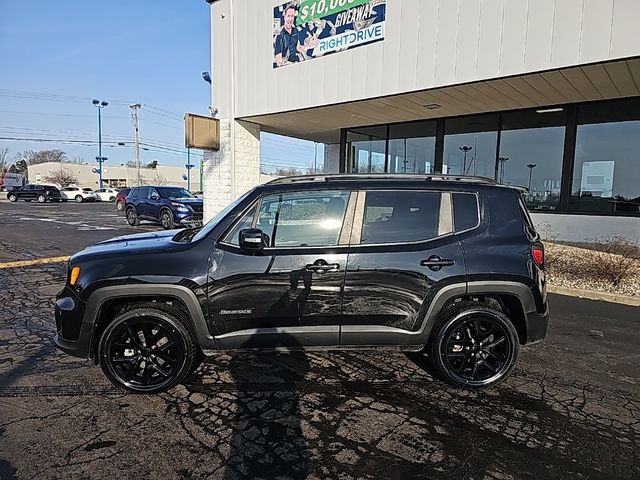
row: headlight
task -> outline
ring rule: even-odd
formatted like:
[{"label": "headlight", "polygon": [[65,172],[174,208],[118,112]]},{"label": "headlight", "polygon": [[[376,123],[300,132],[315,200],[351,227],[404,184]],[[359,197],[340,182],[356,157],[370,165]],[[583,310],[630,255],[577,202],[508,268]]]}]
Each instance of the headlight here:
[{"label": "headlight", "polygon": [[171,202],[174,207],[178,207],[175,209],[179,212],[190,212],[190,209],[186,206],[182,204],[174,202]]}]

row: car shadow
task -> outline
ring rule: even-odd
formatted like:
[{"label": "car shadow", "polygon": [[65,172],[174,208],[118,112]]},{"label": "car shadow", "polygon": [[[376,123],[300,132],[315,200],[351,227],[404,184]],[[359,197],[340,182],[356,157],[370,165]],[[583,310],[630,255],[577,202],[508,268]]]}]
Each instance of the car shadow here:
[{"label": "car shadow", "polygon": [[309,466],[309,454],[301,427],[300,390],[310,363],[304,353],[296,350],[299,346],[291,336],[281,339],[292,350],[269,353],[234,352],[228,367],[234,381],[236,390],[235,412],[233,418],[233,431],[230,443],[230,449],[223,478],[228,479],[251,478],[280,478],[303,479],[307,477]]}]

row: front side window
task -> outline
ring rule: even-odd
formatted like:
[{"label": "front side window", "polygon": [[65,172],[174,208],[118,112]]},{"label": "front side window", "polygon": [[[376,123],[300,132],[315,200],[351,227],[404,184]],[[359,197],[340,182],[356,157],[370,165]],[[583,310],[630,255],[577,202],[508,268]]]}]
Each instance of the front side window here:
[{"label": "front side window", "polygon": [[368,191],[366,195],[360,244],[400,243],[413,242],[431,239],[448,232],[443,231],[441,224],[441,216],[442,194],[438,192],[412,191]]},{"label": "front side window", "polygon": [[346,191],[312,191],[308,192],[290,192],[265,196],[262,200],[255,227],[262,230],[268,237],[268,247],[277,247],[333,246],[338,245],[350,192]]}]

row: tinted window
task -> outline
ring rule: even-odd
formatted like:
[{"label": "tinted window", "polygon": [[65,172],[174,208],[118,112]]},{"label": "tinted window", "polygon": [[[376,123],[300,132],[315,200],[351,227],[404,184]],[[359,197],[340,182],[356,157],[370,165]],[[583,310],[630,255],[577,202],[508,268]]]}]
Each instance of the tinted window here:
[{"label": "tinted window", "polygon": [[269,236],[269,246],[282,247],[313,246],[332,246],[338,244],[349,195],[348,191],[322,191],[318,192],[294,192],[265,196],[262,201],[256,226]]},{"label": "tinted window", "polygon": [[191,198],[195,198],[189,191],[183,188],[175,187],[161,187],[157,189],[161,198],[166,199],[174,199]]},{"label": "tinted window", "polygon": [[475,194],[465,193],[453,193],[454,225],[454,230],[458,232],[476,227],[479,223],[477,198]]},{"label": "tinted window", "polygon": [[253,223],[257,209],[257,205],[256,207],[250,209],[236,224],[228,233],[225,237],[223,241],[230,244],[234,245],[239,246],[239,234],[241,230],[251,228],[253,227]]},{"label": "tinted window", "polygon": [[441,194],[437,192],[393,191],[376,192],[367,192],[361,238],[361,244],[393,243],[410,242],[425,240],[438,236],[440,215]]}]

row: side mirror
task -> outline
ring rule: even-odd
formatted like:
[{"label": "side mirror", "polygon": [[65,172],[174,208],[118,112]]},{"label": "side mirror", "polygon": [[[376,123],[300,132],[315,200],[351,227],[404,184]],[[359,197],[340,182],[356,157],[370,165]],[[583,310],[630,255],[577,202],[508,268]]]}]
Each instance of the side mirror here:
[{"label": "side mirror", "polygon": [[248,229],[244,229],[239,232],[239,245],[241,249],[252,252],[257,252],[262,251],[265,246],[265,236],[261,229],[257,229],[252,228]]},{"label": "side mirror", "polygon": [[160,199],[159,195],[155,194],[152,194],[151,196],[151,200],[155,201],[159,201]]}]

